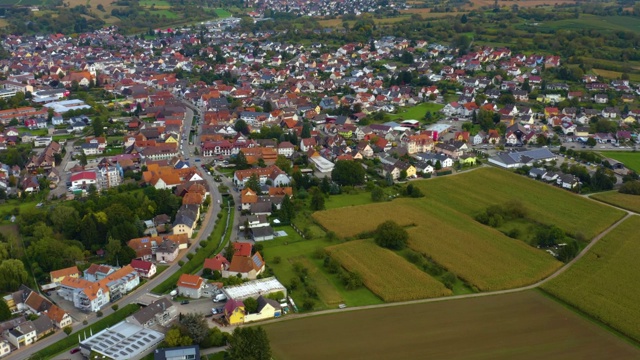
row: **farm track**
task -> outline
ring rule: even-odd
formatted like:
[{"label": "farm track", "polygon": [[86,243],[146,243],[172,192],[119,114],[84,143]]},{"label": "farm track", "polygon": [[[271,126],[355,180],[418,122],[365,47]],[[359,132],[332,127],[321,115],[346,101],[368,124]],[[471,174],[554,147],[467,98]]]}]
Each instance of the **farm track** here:
[{"label": "farm track", "polygon": [[[596,244],[605,236],[623,222],[629,218],[636,215],[634,212],[608,204],[605,205],[624,211],[627,214],[593,238],[587,246],[572,260],[547,277],[533,284],[517,288],[487,292],[468,294],[426,299],[414,300],[407,301],[350,307],[343,309],[331,309],[302,314],[292,314],[282,318],[264,321],[256,325],[268,324],[283,321],[310,317],[350,311],[355,311],[417,304],[437,302],[498,295],[520,292],[535,289],[561,275],[575,263],[581,259]],[[601,202],[591,198],[587,195],[581,195],[593,201]]]}]

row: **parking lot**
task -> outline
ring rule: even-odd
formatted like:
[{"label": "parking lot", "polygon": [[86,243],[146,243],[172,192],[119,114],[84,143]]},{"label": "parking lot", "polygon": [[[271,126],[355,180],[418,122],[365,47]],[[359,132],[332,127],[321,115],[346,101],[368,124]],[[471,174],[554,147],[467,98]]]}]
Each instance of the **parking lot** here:
[{"label": "parking lot", "polygon": [[[223,308],[225,303],[223,302],[214,303],[211,298],[191,300],[190,299],[188,304],[181,304],[181,301],[175,300],[173,302],[179,312],[184,314],[189,313],[199,313],[207,316],[207,322],[210,327],[218,326],[216,322],[212,321],[211,322],[212,318],[218,318],[222,317],[222,312],[212,316],[212,308],[221,309]],[[221,330],[225,331],[224,328],[221,327]]]}]

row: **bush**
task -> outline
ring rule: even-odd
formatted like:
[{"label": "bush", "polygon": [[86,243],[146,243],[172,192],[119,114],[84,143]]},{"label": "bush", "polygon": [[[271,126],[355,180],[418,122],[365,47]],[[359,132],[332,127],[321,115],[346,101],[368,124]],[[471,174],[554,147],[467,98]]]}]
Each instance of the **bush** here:
[{"label": "bush", "polygon": [[273,264],[280,264],[281,262],[281,257],[279,256],[275,256],[272,261]]},{"label": "bush", "polygon": [[314,309],[315,303],[312,299],[308,298],[305,298],[303,301],[302,306],[303,310],[308,311],[310,311]]},{"label": "bush", "polygon": [[208,244],[207,240],[202,240],[201,242],[200,240],[199,246],[204,248],[204,246],[205,248]]},{"label": "bush", "polygon": [[111,307],[114,312],[118,310],[119,306],[118,304],[115,304]]},{"label": "bush", "polygon": [[194,253],[189,253],[186,255],[189,260],[193,259],[194,255],[195,257]]},{"label": "bush", "polygon": [[182,260],[179,260],[178,263],[179,267],[181,267],[186,263]]},{"label": "bush", "polygon": [[63,330],[66,335],[70,335],[72,331],[72,326],[67,326],[63,328]]},{"label": "bush", "polygon": [[442,277],[442,281],[445,286],[446,287],[451,290],[453,287],[453,285],[457,282],[457,278],[456,275],[450,272],[446,272]]},{"label": "bush", "polygon": [[633,181],[628,181],[622,184],[619,190],[620,193],[627,194],[636,195],[640,195],[640,181],[635,180]]},{"label": "bush", "polygon": [[87,320],[83,320],[82,324],[84,325],[88,325],[88,321]]}]

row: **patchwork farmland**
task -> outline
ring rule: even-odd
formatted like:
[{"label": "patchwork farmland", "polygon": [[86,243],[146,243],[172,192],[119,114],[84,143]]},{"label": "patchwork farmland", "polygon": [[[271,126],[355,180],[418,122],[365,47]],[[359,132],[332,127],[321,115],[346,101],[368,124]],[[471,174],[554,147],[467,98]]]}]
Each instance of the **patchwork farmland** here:
[{"label": "patchwork farmland", "polygon": [[[546,277],[559,268],[562,264],[546,253],[517,240],[511,239],[494,229],[481,225],[468,216],[438,203],[426,202],[422,199],[398,199],[392,202],[342,208],[313,214],[317,221],[329,230],[336,232],[340,236],[352,236],[374,230],[377,225],[386,220],[391,219],[404,226],[415,225],[407,229],[410,235],[409,247],[431,259],[447,270],[452,272],[471,285],[482,291],[498,290],[529,285]],[[367,261],[370,259],[353,259],[357,257],[366,258],[370,252],[355,251],[351,253],[349,261]],[[361,273],[368,288],[366,279],[373,273]],[[343,219],[354,219],[347,223]],[[358,214],[367,214],[367,216],[358,216]]]},{"label": "patchwork farmland", "polygon": [[389,250],[381,248],[370,240],[357,240],[326,248],[333,258],[341,264],[347,271],[356,273],[361,276],[366,287],[387,302],[412,300],[450,295],[451,291],[438,281],[417,268],[398,255]]},{"label": "patchwork farmland", "polygon": [[286,321],[265,325],[272,347],[274,358],[281,360],[305,359],[310,360],[336,358],[336,354],[345,359],[427,359],[524,360],[609,359],[627,360],[640,358],[640,349],[618,338],[604,329],[535,291],[442,302],[436,302],[345,312]]},{"label": "patchwork farmland", "polygon": [[638,273],[640,254],[640,236],[637,231],[640,226],[640,217],[634,216],[629,218],[605,236],[582,258],[574,264],[565,272],[541,287],[546,291],[637,341],[640,341],[640,328],[637,323],[640,318],[640,308],[638,304],[640,281]]},{"label": "patchwork farmland", "polygon": [[528,212],[528,218],[545,225],[555,225],[571,234],[581,234],[587,239],[591,239],[624,216],[624,212],[553,187],[504,170],[492,168],[483,168],[468,173],[444,178],[437,178],[432,180],[415,182],[426,196],[422,201],[439,203],[473,217],[486,209],[490,205],[503,204],[511,200],[516,200],[524,204]]}]

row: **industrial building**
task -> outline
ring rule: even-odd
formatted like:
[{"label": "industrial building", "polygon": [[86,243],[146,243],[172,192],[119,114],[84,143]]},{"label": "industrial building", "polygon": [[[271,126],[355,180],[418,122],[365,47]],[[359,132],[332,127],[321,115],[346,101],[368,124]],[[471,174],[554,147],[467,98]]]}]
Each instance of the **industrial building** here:
[{"label": "industrial building", "polygon": [[147,328],[124,321],[123,321],[111,327],[107,328],[92,336],[80,342],[80,346],[81,352],[84,357],[88,358],[92,352],[95,354],[102,355],[109,359],[118,360],[136,359],[156,348],[164,339],[164,334]]}]

